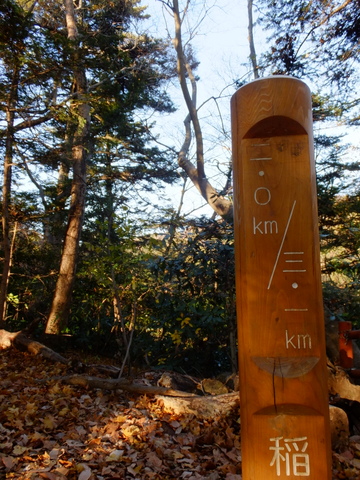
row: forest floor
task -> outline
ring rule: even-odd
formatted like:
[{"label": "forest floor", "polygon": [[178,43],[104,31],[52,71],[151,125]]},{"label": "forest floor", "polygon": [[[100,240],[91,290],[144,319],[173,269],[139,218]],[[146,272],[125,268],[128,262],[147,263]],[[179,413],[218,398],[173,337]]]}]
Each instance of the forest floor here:
[{"label": "forest floor", "polygon": [[[201,420],[192,415],[178,416],[164,413],[155,398],[116,391],[93,390],[63,384],[58,378],[68,374],[68,366],[51,362],[41,357],[11,349],[0,352],[0,479],[43,480],[105,480],[109,479],[169,480],[176,479],[241,480],[240,418],[236,411],[225,418]],[[360,436],[353,436],[349,448],[343,452],[333,452],[333,479],[360,480]],[[147,372],[147,381],[151,380],[151,372]]]}]

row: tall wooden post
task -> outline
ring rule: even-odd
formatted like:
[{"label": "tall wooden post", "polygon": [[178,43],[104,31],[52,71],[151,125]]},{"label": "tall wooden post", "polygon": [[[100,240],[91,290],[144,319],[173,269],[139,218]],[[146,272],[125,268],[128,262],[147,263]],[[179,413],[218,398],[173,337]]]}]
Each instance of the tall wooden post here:
[{"label": "tall wooden post", "polygon": [[291,77],[275,76],[252,82],[239,89],[232,99],[232,114],[237,300],[240,378],[240,391],[243,480],[294,479],[302,476],[312,480],[331,480],[331,456],[324,325],[320,270],[315,169],[314,165],[311,98],[309,88],[302,82]]}]

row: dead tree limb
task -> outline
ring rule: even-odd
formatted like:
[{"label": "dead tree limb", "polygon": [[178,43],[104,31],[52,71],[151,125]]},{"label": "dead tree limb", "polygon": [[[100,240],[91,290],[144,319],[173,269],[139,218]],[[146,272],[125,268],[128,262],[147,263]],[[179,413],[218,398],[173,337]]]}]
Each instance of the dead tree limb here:
[{"label": "dead tree limb", "polygon": [[67,384],[91,388],[95,388],[109,390],[122,390],[137,394],[150,395],[164,395],[178,397],[194,397],[197,395],[164,387],[146,385],[139,383],[134,383],[126,379],[121,378],[119,379],[110,379],[90,376],[76,375],[71,375],[63,377],[59,378],[59,380]]},{"label": "dead tree limb", "polygon": [[0,349],[5,349],[13,346],[17,349],[23,351],[27,351],[35,355],[40,355],[50,360],[64,364],[68,365],[70,363],[69,360],[64,357],[51,349],[40,343],[27,337],[22,331],[14,332],[9,332],[3,329],[0,329]]}]

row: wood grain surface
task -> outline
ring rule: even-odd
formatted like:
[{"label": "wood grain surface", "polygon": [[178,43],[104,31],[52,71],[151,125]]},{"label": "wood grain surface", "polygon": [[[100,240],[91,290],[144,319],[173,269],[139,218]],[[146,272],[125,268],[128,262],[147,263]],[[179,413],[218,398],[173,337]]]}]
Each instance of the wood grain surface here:
[{"label": "wood grain surface", "polygon": [[232,116],[237,302],[239,347],[241,423],[243,471],[243,480],[295,479],[300,476],[315,480],[331,480],[331,456],[324,325],[320,270],[315,167],[313,152],[311,97],[308,87],[296,78],[275,76],[252,82],[241,88],[232,98]]}]

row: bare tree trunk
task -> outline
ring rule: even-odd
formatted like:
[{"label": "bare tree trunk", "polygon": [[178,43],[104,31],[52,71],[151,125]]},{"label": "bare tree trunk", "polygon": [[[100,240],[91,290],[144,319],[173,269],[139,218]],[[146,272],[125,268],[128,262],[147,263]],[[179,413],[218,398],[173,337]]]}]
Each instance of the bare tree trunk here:
[{"label": "bare tree trunk", "polygon": [[[232,223],[233,217],[233,210],[231,201],[222,196],[211,184],[206,177],[204,160],[203,137],[196,105],[196,79],[190,64],[187,60],[183,49],[182,32],[182,23],[180,15],[178,0],[172,0],[171,5],[170,2],[162,2],[173,11],[175,30],[175,34],[174,45],[177,57],[177,70],[179,81],[184,99],[188,110],[188,115],[184,121],[185,131],[185,139],[182,147],[178,155],[178,160],[179,166],[183,169],[202,196],[215,212],[230,223]],[[196,144],[196,166],[188,159],[191,140],[191,123],[193,127]],[[192,92],[190,94],[187,81],[187,77],[191,85]]]},{"label": "bare tree trunk", "polygon": [[73,285],[75,278],[79,243],[85,206],[86,190],[86,168],[88,152],[87,142],[90,125],[90,107],[86,101],[87,85],[86,74],[81,65],[81,60],[76,42],[77,38],[77,32],[74,8],[72,0],[65,0],[64,4],[68,31],[68,37],[73,43],[74,84],[73,88],[74,94],[73,107],[78,118],[78,122],[74,136],[72,148],[72,171],[73,175],[71,193],[71,200],[67,226],[60,266],[60,271],[50,312],[45,332],[52,334],[59,334],[66,325],[70,311]]},{"label": "bare tree trunk", "polygon": [[250,58],[252,65],[254,76],[255,79],[259,78],[259,69],[257,63],[257,59],[254,40],[253,29],[253,0],[248,0],[248,26],[249,40],[250,54]]},{"label": "bare tree trunk", "polygon": [[11,190],[13,154],[14,134],[14,117],[15,105],[17,100],[18,84],[18,79],[19,73],[17,67],[15,68],[6,109],[6,116],[7,128],[5,142],[5,151],[3,179],[2,198],[2,218],[3,240],[3,248],[4,254],[3,267],[0,288],[0,328],[5,325],[6,305],[9,280],[10,276],[11,260],[12,252],[10,236],[10,212]]}]

